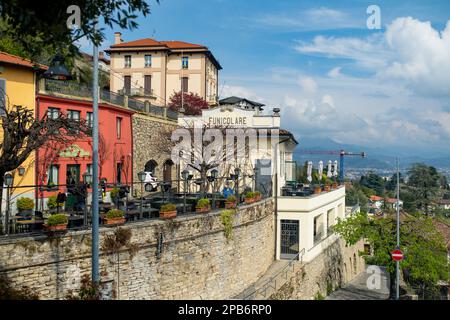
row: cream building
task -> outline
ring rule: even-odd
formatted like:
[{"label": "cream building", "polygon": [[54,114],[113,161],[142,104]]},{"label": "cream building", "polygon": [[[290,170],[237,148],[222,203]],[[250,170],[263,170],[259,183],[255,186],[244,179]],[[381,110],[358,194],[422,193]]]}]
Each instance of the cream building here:
[{"label": "cream building", "polygon": [[125,93],[136,98],[156,105],[163,106],[167,104],[174,93],[182,91],[196,93],[204,99],[211,105],[216,105],[218,101],[218,71],[223,69],[211,52],[206,46],[179,41],[159,41],[148,38],[126,42],[122,42],[121,33],[115,32],[115,44],[105,51],[110,55],[110,90],[121,94]]}]

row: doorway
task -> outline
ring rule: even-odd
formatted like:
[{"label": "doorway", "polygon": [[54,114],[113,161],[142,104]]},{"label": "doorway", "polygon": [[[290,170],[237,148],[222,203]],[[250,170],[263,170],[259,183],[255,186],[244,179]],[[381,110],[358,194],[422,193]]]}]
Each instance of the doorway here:
[{"label": "doorway", "polygon": [[281,220],[281,233],[280,238],[281,236],[280,247],[280,259],[291,259],[295,257],[299,252],[299,220]]}]

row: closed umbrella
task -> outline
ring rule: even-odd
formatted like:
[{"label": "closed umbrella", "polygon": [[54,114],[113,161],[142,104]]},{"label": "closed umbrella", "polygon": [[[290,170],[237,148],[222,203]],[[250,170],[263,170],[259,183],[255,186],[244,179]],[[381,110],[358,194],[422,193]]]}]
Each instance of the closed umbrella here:
[{"label": "closed umbrella", "polygon": [[312,168],[313,164],[312,161],[308,161],[307,168],[307,179],[311,184],[312,180]]},{"label": "closed umbrella", "polygon": [[322,178],[323,172],[323,161],[319,161],[318,168],[318,174],[319,182]]},{"label": "closed umbrella", "polygon": [[336,159],[334,162],[334,177],[337,177],[338,175],[338,162]]},{"label": "closed umbrella", "polygon": [[327,177],[330,178],[332,177],[332,163],[330,159],[328,162],[327,175]]}]

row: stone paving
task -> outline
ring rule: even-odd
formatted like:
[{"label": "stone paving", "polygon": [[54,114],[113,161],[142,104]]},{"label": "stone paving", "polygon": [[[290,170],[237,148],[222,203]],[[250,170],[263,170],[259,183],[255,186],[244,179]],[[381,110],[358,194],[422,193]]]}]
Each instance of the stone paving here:
[{"label": "stone paving", "polygon": [[[379,267],[380,273],[379,289],[369,289],[367,282],[369,277],[373,277],[369,280],[373,280],[376,275],[372,272],[368,272],[372,266],[367,266],[366,271],[359,274],[357,277],[341,288],[335,291],[325,298],[328,300],[387,300],[389,297],[389,275],[386,271],[384,267]],[[370,282],[373,284],[375,282]]]}]

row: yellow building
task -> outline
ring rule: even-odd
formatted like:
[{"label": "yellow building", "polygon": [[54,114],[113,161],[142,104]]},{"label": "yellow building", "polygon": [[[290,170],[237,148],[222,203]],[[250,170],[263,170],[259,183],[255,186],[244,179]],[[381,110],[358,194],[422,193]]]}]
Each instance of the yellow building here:
[{"label": "yellow building", "polygon": [[182,91],[196,93],[211,105],[218,105],[218,72],[222,67],[211,52],[206,46],[179,41],[159,41],[148,38],[123,43],[120,32],[115,32],[115,44],[105,51],[110,55],[110,85],[111,91],[129,95],[141,100],[147,100],[151,103],[160,106],[166,105],[174,93]]},{"label": "yellow building", "polygon": [[[4,101],[7,107],[11,107],[15,105],[19,105],[26,106],[35,112],[36,74],[46,68],[41,65],[37,65],[30,61],[14,55],[9,54],[4,52],[0,52],[0,101]],[[35,177],[34,152],[18,169],[11,173],[14,175],[14,188],[12,192],[12,204],[18,198],[23,196],[35,199],[34,192],[34,188],[22,186],[31,186],[35,184]],[[3,140],[3,131],[0,129],[0,139]],[[16,210],[13,204],[11,209]],[[6,193],[4,192],[4,198]]]}]

